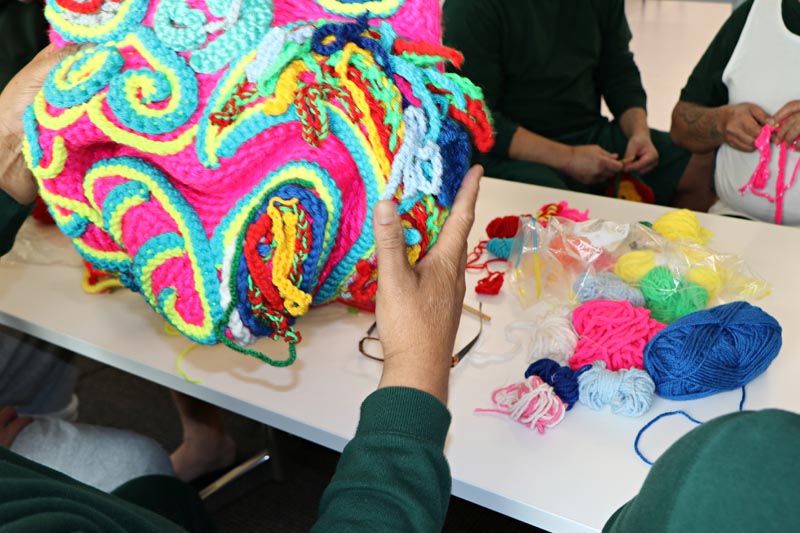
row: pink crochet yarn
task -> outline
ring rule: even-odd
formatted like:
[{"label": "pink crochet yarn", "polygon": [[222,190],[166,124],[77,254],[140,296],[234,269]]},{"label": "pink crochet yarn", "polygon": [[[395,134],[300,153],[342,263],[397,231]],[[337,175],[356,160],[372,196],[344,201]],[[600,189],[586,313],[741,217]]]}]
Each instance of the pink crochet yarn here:
[{"label": "pink crochet yarn", "polygon": [[[116,274],[182,333],[202,344],[221,342],[280,366],[291,362],[300,336],[292,324],[311,307],[337,300],[365,309],[374,308],[377,268],[371,222],[373,205],[381,199],[395,200],[406,232],[409,262],[416,263],[434,243],[469,164],[470,138],[485,152],[494,140],[480,90],[466,79],[443,73],[445,63],[460,64],[461,54],[442,46],[439,0],[48,0],[45,11],[55,44],[94,43],[56,67],[25,117],[25,156],[57,224],[95,268]],[[290,342],[290,360],[277,361],[244,348],[265,336]]]},{"label": "pink crochet yarn", "polygon": [[667,326],[650,318],[650,310],[640,307],[635,307],[628,301],[592,300],[577,307],[573,312],[573,325],[579,337],[574,354],[569,360],[569,366],[574,370],[598,360],[604,361],[608,370],[613,371],[635,367],[642,370],[644,348],[652,337]]},{"label": "pink crochet yarn", "polygon": [[532,375],[522,382],[509,385],[495,390],[492,395],[492,401],[497,408],[476,408],[474,412],[478,414],[497,414],[507,416],[531,429],[535,429],[542,435],[547,428],[555,427],[563,418],[566,411],[566,407],[562,400],[558,397],[551,386],[543,381],[539,376]]}]

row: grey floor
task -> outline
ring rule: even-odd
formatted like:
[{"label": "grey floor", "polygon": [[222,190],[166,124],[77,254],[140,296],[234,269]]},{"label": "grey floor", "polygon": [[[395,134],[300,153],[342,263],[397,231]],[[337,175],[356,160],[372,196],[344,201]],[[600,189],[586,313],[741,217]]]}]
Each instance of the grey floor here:
[{"label": "grey floor", "polygon": [[[337,453],[285,433],[277,432],[277,447],[280,469],[276,473],[269,464],[256,470],[211,500],[209,506],[220,532],[301,532],[309,530],[315,519],[318,501],[333,473],[338,457]],[[167,389],[88,359],[80,358],[81,377],[79,382],[80,422],[130,429],[152,437],[169,450],[177,446],[181,438],[178,418]],[[539,532],[535,528],[454,497],[451,501],[444,532]],[[237,454],[243,458],[252,456],[264,447],[267,439],[265,429],[260,424],[232,413],[226,413],[226,424],[237,443]]]}]

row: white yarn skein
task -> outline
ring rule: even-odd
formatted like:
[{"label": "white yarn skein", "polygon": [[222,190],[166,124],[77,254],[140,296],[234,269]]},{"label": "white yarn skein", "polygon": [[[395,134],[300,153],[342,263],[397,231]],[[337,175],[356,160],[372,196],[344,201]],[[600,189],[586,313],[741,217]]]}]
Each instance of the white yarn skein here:
[{"label": "white yarn skein", "polygon": [[539,321],[533,333],[529,350],[529,362],[544,358],[550,358],[563,365],[574,353],[578,340],[578,336],[572,325],[572,310],[566,307],[557,307],[544,315]]}]

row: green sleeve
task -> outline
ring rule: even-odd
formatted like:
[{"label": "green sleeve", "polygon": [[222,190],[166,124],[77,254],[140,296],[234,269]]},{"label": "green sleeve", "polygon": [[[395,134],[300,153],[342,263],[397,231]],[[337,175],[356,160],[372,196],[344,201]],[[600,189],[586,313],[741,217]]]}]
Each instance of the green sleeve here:
[{"label": "green sleeve", "polygon": [[27,460],[0,446],[0,529],[5,533],[31,533],[45,531],[80,531],[88,533],[124,532],[163,533],[184,531],[175,524],[149,511],[111,495],[103,493],[47,468]]},{"label": "green sleeve", "polygon": [[618,118],[628,109],[635,107],[646,108],[647,98],[642,84],[639,70],[634,61],[633,54],[629,47],[632,36],[624,11],[624,0],[613,0],[608,2],[598,15],[602,34],[602,43],[597,78],[598,89],[604,98],[612,114]]},{"label": "green sleeve", "polygon": [[451,476],[443,452],[444,444],[450,421],[449,412],[441,402],[429,394],[410,388],[393,387],[377,390],[362,403],[360,421],[355,437],[344,449],[334,476],[322,497],[319,518],[313,529],[315,533],[346,531],[382,532],[387,531],[420,532],[441,531],[446,515],[451,489]]},{"label": "green sleeve", "polygon": [[465,59],[461,73],[482,89],[487,105],[491,111],[496,133],[495,142],[492,153],[498,157],[507,158],[512,137],[520,125],[500,112],[500,104],[503,98],[506,76],[504,69],[505,59],[510,53],[504,40],[505,33],[502,13],[496,4],[488,0],[446,0],[443,9],[444,41],[446,45],[454,48],[463,53]]},{"label": "green sleeve", "polygon": [[16,235],[25,220],[31,211],[32,205],[22,206],[0,189],[0,256],[4,255],[10,251],[13,246]]},{"label": "green sleeve", "polygon": [[740,412],[717,418],[694,429],[676,442],[653,465],[638,495],[614,514],[603,528],[603,533],[651,532],[680,533],[720,532],[732,533],[800,531],[800,463],[797,459],[797,447],[800,440],[800,415],[780,410],[765,410],[757,412]]},{"label": "green sleeve", "polygon": [[724,71],[735,49],[754,1],[749,0],[736,9],[720,29],[692,72],[686,85],[681,91],[680,100],[708,107],[718,107],[728,103],[728,90],[722,79]]}]

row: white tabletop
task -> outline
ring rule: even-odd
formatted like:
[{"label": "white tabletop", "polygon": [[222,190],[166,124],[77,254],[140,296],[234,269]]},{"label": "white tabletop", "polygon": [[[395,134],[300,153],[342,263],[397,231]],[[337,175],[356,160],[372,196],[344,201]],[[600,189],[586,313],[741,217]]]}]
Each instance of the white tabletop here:
[{"label": "white tabletop", "polygon": [[[356,431],[360,402],[376,388],[382,365],[359,355],[356,344],[374,319],[370,314],[353,314],[338,304],[315,310],[297,322],[303,336],[296,363],[287,369],[274,368],[220,346],[196,348],[183,360],[183,370],[200,384],[187,383],[174,368],[177,354],[191,343],[186,339],[164,335],[163,322],[139,296],[123,290],[111,295],[88,295],[83,292],[73,249],[54,229],[27,228],[53,245],[53,250],[32,259],[42,264],[0,263],[0,322],[63,346],[84,355],[339,451]],[[633,451],[633,439],[644,423],[656,414],[682,407],[702,421],[738,409],[739,392],[730,392],[691,402],[673,402],[657,399],[650,413],[636,420],[577,405],[558,426],[541,435],[507,419],[472,414],[475,408],[490,406],[490,394],[496,387],[520,380],[527,365],[526,354],[519,353],[503,362],[479,365],[469,356],[452,373],[450,403],[453,421],[445,450],[453,473],[453,494],[556,533],[598,531],[612,512],[636,493],[649,470]],[[720,251],[742,254],[754,272],[773,284],[773,294],[757,303],[778,319],[784,329],[784,349],[769,369],[747,387],[746,408],[780,407],[800,412],[800,390],[792,378],[800,373],[800,338],[795,301],[800,289],[797,267],[800,263],[800,233],[793,229],[701,214],[701,222],[716,234],[710,246]],[[483,180],[471,245],[483,237],[487,223],[495,217],[534,211],[546,202],[567,200],[573,207],[590,210],[590,216],[625,222],[654,219],[667,209],[490,179]],[[511,322],[531,317],[506,290],[496,297],[484,297],[484,311],[494,318],[486,325],[476,353],[505,353],[512,347],[505,339],[504,327]],[[654,427],[643,440],[642,449],[653,460],[692,425],[674,417]],[[478,322],[464,317],[458,343],[474,335]],[[265,340],[257,346],[270,355],[285,353],[285,346]],[[471,290],[479,276],[468,275],[467,303],[475,304],[479,300]]]}]

